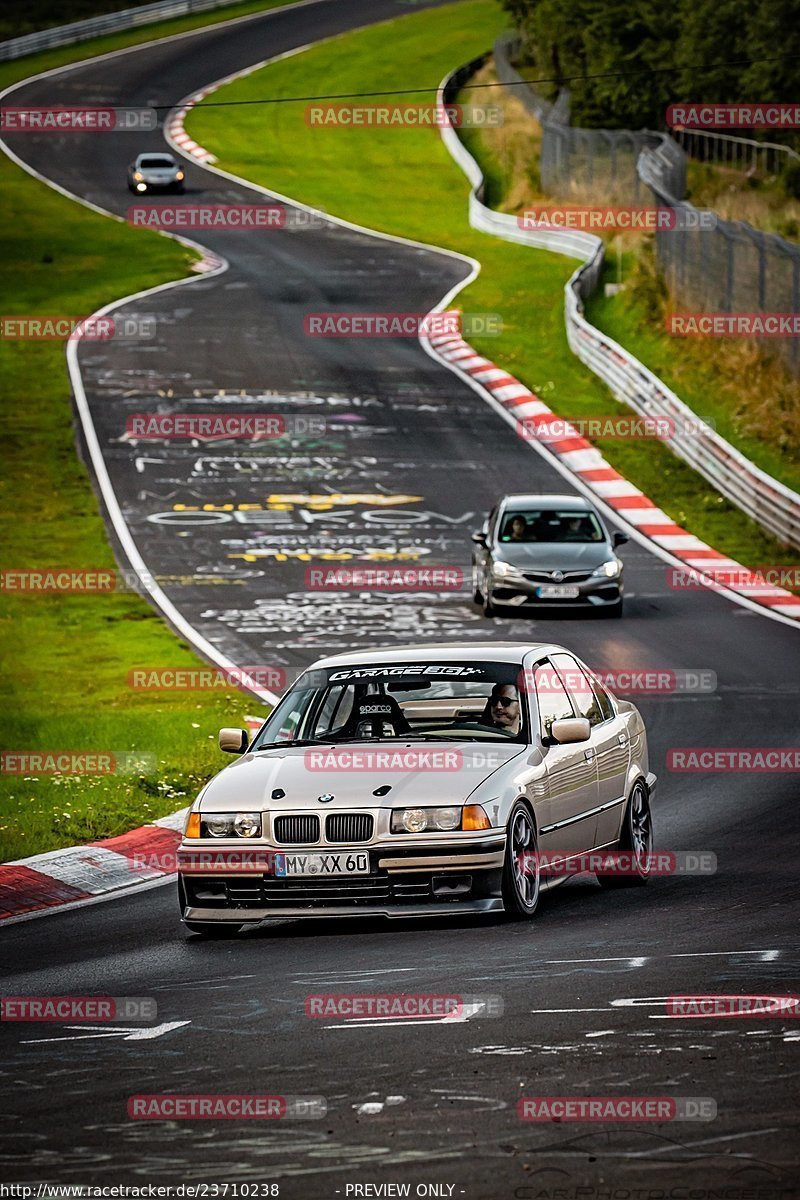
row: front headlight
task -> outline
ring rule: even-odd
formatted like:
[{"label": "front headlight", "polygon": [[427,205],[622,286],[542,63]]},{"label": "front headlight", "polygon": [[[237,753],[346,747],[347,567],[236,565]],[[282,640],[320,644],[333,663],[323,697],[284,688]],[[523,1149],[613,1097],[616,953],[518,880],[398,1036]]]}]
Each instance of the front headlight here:
[{"label": "front headlight", "polygon": [[135,171],[133,177],[136,182],[140,181],[143,179],[143,175],[139,171]]},{"label": "front headlight", "polygon": [[462,829],[462,809],[459,805],[453,807],[396,809],[392,811],[391,833],[413,833],[454,831]]},{"label": "front headlight", "polygon": [[184,178],[184,172],[180,169],[176,174],[176,179],[181,182]]},{"label": "front headlight", "polygon": [[620,574],[622,565],[620,561],[616,559],[612,559],[605,562],[595,569],[592,573],[592,577],[597,577],[616,578]]},{"label": "front headlight", "polygon": [[509,577],[518,577],[522,574],[516,566],[501,560],[497,560],[493,565],[493,571],[496,577],[500,578]]},{"label": "front headlight", "polygon": [[236,815],[234,821],[234,828],[237,834],[241,837],[256,837],[260,835],[261,831],[261,814],[257,812],[243,812]]},{"label": "front headlight", "polygon": [[231,812],[229,813],[201,813],[201,837],[223,838],[232,837],[243,837],[250,838],[260,836],[261,832],[261,814],[257,812]]}]

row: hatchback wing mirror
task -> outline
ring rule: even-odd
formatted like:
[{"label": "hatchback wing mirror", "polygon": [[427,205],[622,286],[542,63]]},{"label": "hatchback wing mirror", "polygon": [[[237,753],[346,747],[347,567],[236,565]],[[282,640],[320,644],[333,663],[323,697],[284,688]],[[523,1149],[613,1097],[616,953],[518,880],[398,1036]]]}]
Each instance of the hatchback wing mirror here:
[{"label": "hatchback wing mirror", "polygon": [[246,730],[231,728],[222,728],[219,732],[218,738],[220,750],[229,753],[244,753],[247,749],[249,741],[249,736]]},{"label": "hatchback wing mirror", "polygon": [[577,743],[589,740],[591,732],[591,727],[588,718],[566,718],[553,720],[547,744],[568,744]]},{"label": "hatchback wing mirror", "polygon": [[472,541],[476,543],[481,545],[486,546],[487,542],[487,536],[485,532],[481,531],[475,531],[472,535]]},{"label": "hatchback wing mirror", "polygon": [[620,531],[615,531],[612,540],[612,544],[615,548],[626,543],[630,540],[628,534]]}]

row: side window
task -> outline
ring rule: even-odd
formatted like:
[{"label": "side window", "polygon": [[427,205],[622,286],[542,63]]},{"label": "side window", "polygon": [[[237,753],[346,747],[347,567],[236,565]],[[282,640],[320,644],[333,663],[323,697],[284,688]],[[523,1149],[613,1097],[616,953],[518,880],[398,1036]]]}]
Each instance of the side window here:
[{"label": "side window", "polygon": [[554,720],[574,717],[575,713],[563,684],[551,662],[545,660],[534,667],[534,683],[539,713],[541,737],[548,737]]},{"label": "side window", "polygon": [[592,726],[602,723],[604,719],[599,703],[586,675],[573,658],[566,654],[553,654],[553,661],[566,687],[575,703],[579,715],[587,718]]},{"label": "side window", "polygon": [[595,676],[589,675],[589,681],[595,694],[604,721],[610,719],[615,716],[615,712],[611,698],[606,690],[600,682]]},{"label": "side window", "polygon": [[301,722],[304,718],[313,693],[310,689],[290,692],[281,702],[270,717],[261,735],[260,742],[266,744],[273,742],[290,742],[296,740],[300,733]]},{"label": "side window", "polygon": [[339,728],[345,724],[352,711],[354,693],[352,685],[342,684],[331,686],[317,715],[310,736],[319,738],[332,729]]}]

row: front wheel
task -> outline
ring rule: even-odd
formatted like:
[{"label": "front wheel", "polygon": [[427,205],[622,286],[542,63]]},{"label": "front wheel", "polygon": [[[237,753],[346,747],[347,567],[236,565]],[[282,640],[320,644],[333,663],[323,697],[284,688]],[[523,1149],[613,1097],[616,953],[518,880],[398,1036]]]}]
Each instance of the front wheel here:
[{"label": "front wheel", "polygon": [[606,619],[610,619],[621,618],[623,613],[623,601],[620,597],[618,601],[611,605],[606,606],[599,610],[601,616]]},{"label": "front wheel", "polygon": [[502,895],[506,916],[513,920],[529,919],[533,917],[538,906],[540,890],[540,874],[535,827],[530,811],[522,801],[517,801],[512,810],[507,829],[507,839],[502,884]]},{"label": "front wheel", "polygon": [[598,872],[597,877],[601,885],[608,887],[632,887],[645,885],[650,879],[653,842],[653,825],[648,792],[644,782],[638,781],[635,785],[627,805],[618,849],[624,857],[620,870],[608,873]]},{"label": "front wheel", "polygon": [[472,575],[473,597],[474,603],[481,605],[483,602],[483,595],[479,581],[479,572],[476,564],[473,562],[472,569]]}]

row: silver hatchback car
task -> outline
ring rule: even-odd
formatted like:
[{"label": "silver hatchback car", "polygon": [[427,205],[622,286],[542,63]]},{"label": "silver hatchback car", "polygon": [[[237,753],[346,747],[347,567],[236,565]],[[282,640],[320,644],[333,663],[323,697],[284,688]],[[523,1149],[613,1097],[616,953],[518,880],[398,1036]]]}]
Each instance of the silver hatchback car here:
[{"label": "silver hatchback car", "polygon": [[611,617],[621,617],[623,601],[623,564],[615,550],[630,539],[622,531],[610,535],[596,509],[585,498],[575,495],[514,494],[505,496],[490,513],[482,529],[473,534],[472,574],[474,601],[482,605],[485,615],[552,609],[580,609]]},{"label": "silver hatchback car", "polygon": [[178,856],[180,915],[190,932],[227,933],[268,918],[365,916],[426,917],[447,914],[506,912],[510,917],[532,918],[541,892],[577,873],[592,871],[607,885],[642,884],[652,870],[651,798],[657,781],[649,768],[646,731],[635,706],[614,697],[584,663],[560,645],[490,643],[381,648],[318,660],[284,695],[251,743],[245,730],[222,729],[219,746],[239,757],[205,786],[189,812]]},{"label": "silver hatchback car", "polygon": [[185,172],[171,154],[164,152],[141,153],[128,168],[128,186],[129,190],[140,195],[155,191],[172,191],[180,193],[184,191]]}]

